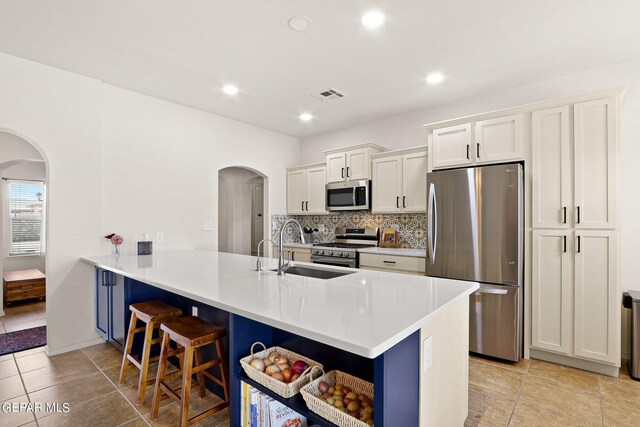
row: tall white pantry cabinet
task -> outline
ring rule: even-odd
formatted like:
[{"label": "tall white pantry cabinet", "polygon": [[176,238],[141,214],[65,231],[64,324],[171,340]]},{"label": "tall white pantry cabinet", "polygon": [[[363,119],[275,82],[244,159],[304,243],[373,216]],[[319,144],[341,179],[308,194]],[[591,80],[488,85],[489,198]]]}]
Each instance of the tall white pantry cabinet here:
[{"label": "tall white pantry cabinet", "polygon": [[531,347],[533,356],[539,350],[586,361],[615,366],[620,364],[620,294],[618,281],[617,229],[618,123],[619,101],[616,96],[534,111],[531,117],[531,168],[532,199],[531,215],[532,237],[531,330]]}]

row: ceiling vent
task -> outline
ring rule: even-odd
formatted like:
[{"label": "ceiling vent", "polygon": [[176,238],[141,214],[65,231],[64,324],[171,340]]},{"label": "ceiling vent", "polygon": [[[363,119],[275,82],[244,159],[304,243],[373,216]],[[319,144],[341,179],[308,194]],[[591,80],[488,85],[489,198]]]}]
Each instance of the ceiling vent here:
[{"label": "ceiling vent", "polygon": [[338,100],[347,96],[346,94],[335,89],[331,88],[321,92],[317,94],[310,95],[315,98],[324,102],[328,102]]}]

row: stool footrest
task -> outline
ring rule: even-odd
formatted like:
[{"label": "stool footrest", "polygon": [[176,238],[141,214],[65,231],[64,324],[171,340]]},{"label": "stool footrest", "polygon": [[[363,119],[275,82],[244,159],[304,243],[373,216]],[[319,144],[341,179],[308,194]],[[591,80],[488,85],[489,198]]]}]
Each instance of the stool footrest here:
[{"label": "stool footrest", "polygon": [[195,416],[188,419],[188,423],[186,424],[190,425],[196,423],[201,420],[230,406],[228,402],[223,402],[205,411],[200,414]]},{"label": "stool footrest", "polygon": [[220,360],[218,358],[217,360],[211,361],[204,364],[200,365],[197,367],[192,369],[192,373],[195,374],[207,369],[212,368],[210,367],[216,366],[220,364]]},{"label": "stool footrest", "polygon": [[135,366],[140,370],[142,369],[142,367],[141,362],[132,355],[131,354],[127,354],[127,359]]}]

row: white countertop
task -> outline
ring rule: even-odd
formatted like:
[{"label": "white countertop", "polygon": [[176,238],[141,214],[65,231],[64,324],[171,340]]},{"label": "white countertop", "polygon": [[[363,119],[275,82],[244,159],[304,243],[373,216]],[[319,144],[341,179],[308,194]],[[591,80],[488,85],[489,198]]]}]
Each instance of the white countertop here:
[{"label": "white countertop", "polygon": [[363,253],[369,253],[387,255],[403,256],[412,257],[419,257],[426,258],[426,249],[402,248],[390,248],[374,247],[369,248],[359,249],[358,252]]},{"label": "white countertop", "polygon": [[[330,269],[351,271],[355,273],[327,280],[310,278],[288,274],[280,277],[268,269],[275,267],[274,260],[264,258],[265,269],[260,272],[255,271],[256,257],[203,250],[183,250],[158,253],[146,256],[128,255],[82,257],[85,262],[218,308],[369,358],[375,358],[417,330],[458,301],[467,297],[478,288],[478,283],[374,271],[322,266]],[[295,262],[294,265],[315,265]]]}]

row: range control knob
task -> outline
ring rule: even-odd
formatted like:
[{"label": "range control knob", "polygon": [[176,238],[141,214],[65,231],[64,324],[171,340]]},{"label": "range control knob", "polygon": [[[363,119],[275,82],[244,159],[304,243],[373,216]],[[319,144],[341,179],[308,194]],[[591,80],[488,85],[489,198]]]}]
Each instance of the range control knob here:
[{"label": "range control knob", "polygon": [[325,251],[325,255],[330,256],[334,255],[333,254],[333,252],[331,251]]},{"label": "range control knob", "polygon": [[319,250],[314,250],[313,253],[318,255],[322,255],[323,254],[323,250],[321,250],[317,249]]},{"label": "range control knob", "polygon": [[343,257],[348,257],[351,255],[347,252],[344,252],[340,255]]}]

